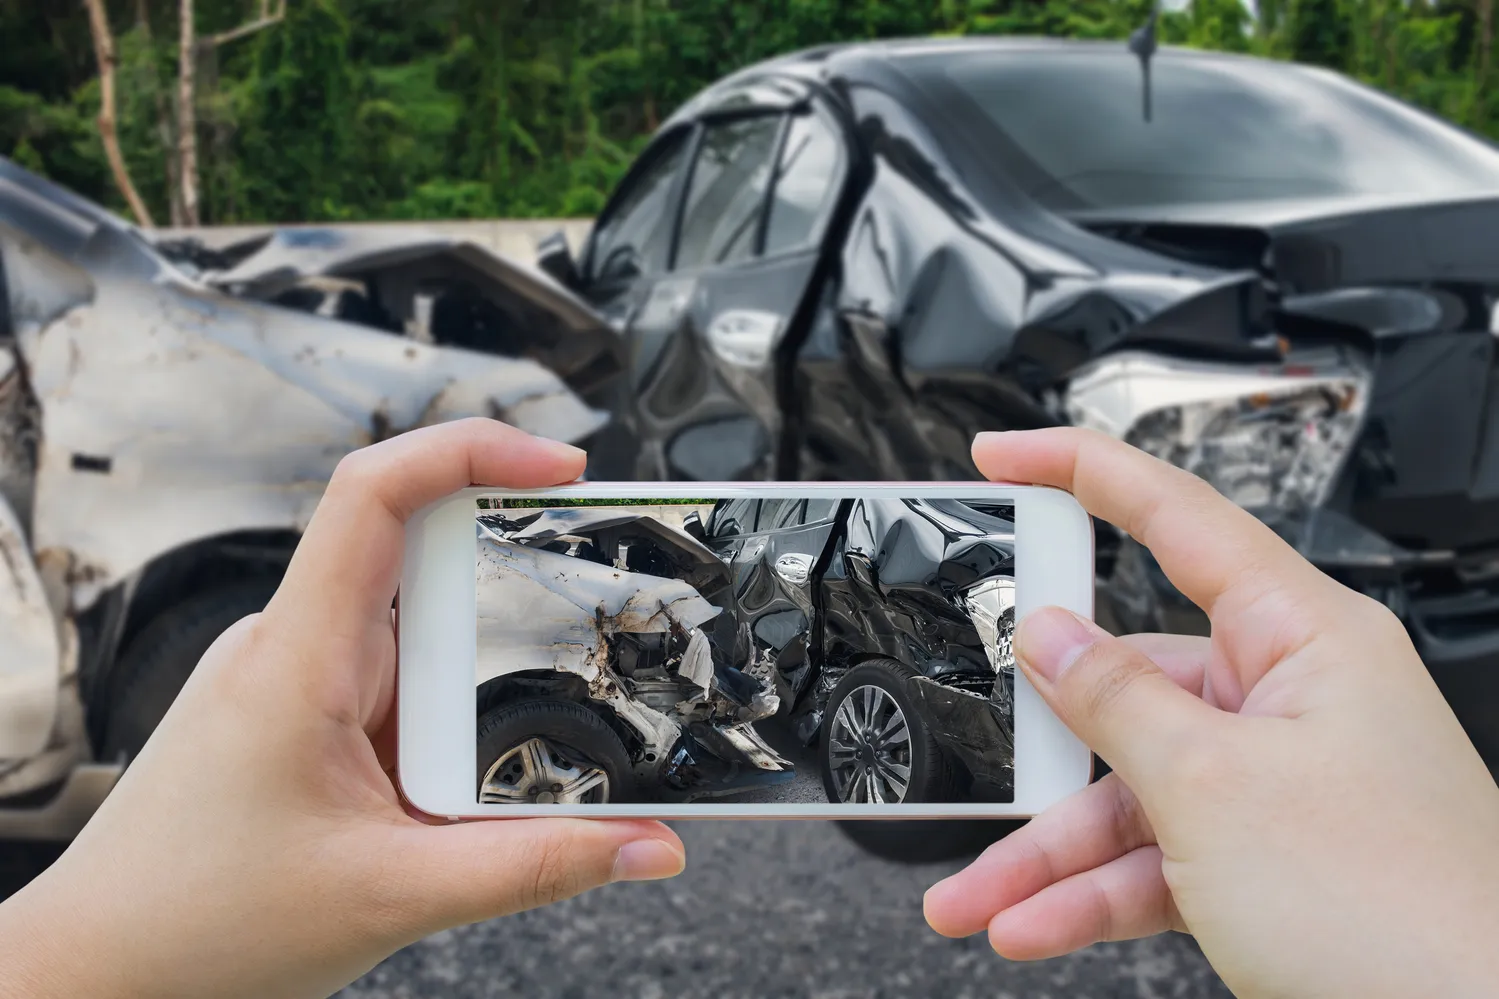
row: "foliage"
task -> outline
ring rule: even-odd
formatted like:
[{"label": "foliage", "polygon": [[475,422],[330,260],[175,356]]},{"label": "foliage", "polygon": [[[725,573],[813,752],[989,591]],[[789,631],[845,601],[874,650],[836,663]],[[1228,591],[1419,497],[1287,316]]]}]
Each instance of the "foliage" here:
[{"label": "foliage", "polygon": [[[591,216],[670,110],[708,83],[751,61],[828,42],[908,35],[998,33],[1122,39],[1145,19],[1152,0],[602,0],[431,0],[416,6],[393,0],[290,0],[286,21],[205,54],[197,111],[205,220],[216,223],[332,219]],[[1349,74],[1482,133],[1499,136],[1499,96],[1489,84],[1493,0],[1258,0],[1256,15],[1240,0],[1194,0],[1160,19],[1163,42],[1317,63]],[[94,126],[99,92],[85,12],[73,0],[0,0],[0,32],[10,42],[0,53],[0,152],[116,208],[120,207]],[[165,219],[171,102],[175,96],[179,0],[107,0],[120,51],[120,137],[131,175],[156,216]],[[198,33],[223,31],[255,16],[256,0],[195,0]]]}]

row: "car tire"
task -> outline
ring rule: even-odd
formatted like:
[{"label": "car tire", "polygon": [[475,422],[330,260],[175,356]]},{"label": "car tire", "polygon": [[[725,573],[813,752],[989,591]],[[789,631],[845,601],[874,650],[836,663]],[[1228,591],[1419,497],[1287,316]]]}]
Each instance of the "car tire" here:
[{"label": "car tire", "polygon": [[[476,790],[482,795],[486,777],[492,767],[530,740],[540,740],[546,745],[546,762],[572,770],[601,769],[607,779],[604,789],[607,803],[620,803],[634,798],[634,781],[626,748],[618,735],[598,714],[575,702],[551,698],[537,698],[510,702],[491,709],[478,720]],[[515,776],[531,773],[524,761],[518,761]],[[515,784],[518,796],[526,791]]]},{"label": "car tire", "polygon": [[866,687],[874,687],[890,700],[904,717],[909,735],[908,781],[901,801],[909,803],[950,801],[956,796],[958,780],[957,769],[952,760],[923,725],[907,692],[909,681],[917,675],[912,669],[893,659],[876,659],[864,662],[849,670],[834,688],[828,699],[819,740],[819,762],[825,792],[830,803],[841,801],[831,759],[833,734],[837,724],[838,713],[851,695]]},{"label": "car tire", "polygon": [[102,706],[104,720],[99,759],[108,762],[137,756],[208,648],[227,629],[245,617],[263,610],[278,585],[274,579],[256,579],[208,590],[164,610],[133,638],[117,662],[108,690],[109,701]]},{"label": "car tire", "polygon": [[993,820],[953,819],[949,820],[844,820],[837,823],[841,831],[856,845],[868,853],[884,860],[906,864],[928,864],[973,858],[992,843],[1015,831],[1025,824],[1025,820]]}]

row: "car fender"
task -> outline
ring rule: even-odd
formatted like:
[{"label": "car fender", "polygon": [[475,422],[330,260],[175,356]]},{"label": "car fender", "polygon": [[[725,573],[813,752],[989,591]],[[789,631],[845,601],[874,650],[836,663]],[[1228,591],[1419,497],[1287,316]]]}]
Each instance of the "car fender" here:
[{"label": "car fender", "polygon": [[338,461],[350,451],[405,430],[470,415],[491,416],[556,439],[576,440],[596,430],[605,420],[537,362],[418,343],[336,321],[237,298],[168,277],[155,283],[100,280],[91,300],[68,310],[43,330],[33,349],[30,379],[42,409],[42,437],[37,472],[34,547],[65,559],[74,612],[89,607],[99,595],[161,554],[202,538],[240,531],[304,529]]},{"label": "car fender", "polygon": [[0,759],[28,759],[45,749],[54,727],[59,702],[63,652],[59,631],[41,576],[29,552],[19,518],[4,497],[0,495]]}]

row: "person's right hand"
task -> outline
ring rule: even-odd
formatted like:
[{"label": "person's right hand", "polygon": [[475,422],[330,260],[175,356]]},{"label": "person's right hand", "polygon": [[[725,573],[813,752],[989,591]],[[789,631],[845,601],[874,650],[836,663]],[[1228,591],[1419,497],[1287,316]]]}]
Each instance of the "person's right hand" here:
[{"label": "person's right hand", "polygon": [[1103,435],[1070,429],[979,436],[973,457],[989,478],[1065,487],[1089,510],[1149,548],[1172,583],[1212,618],[1212,639],[1157,635],[1116,638],[1059,608],[1039,610],[1022,620],[1015,649],[1026,675],[1061,718],[1113,768],[1113,772],[997,843],[967,869],[931,888],[924,903],[929,923],[943,935],[962,936],[986,929],[997,952],[1019,960],[1059,955],[1088,945],[1177,929],[1191,932],[1226,983],[1239,996],[1499,996],[1499,790],[1427,673],[1399,620],[1385,607],[1334,582],[1304,560],[1268,528],[1193,476]]}]

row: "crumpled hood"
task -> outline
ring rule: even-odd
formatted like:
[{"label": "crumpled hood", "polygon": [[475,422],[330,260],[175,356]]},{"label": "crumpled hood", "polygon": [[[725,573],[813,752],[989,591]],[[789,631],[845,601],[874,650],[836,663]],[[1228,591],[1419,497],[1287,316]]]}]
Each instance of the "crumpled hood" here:
[{"label": "crumpled hood", "polygon": [[598,663],[607,652],[606,638],[621,633],[662,633],[675,626],[692,630],[722,613],[685,581],[632,572],[503,540],[482,524],[477,524],[476,608],[478,649],[500,651],[493,657],[479,656],[475,682],[482,683],[494,676],[528,670],[578,671],[578,663]]},{"label": "crumpled hood", "polygon": [[1191,262],[1230,269],[1263,266],[1285,294],[1317,293],[1338,287],[1438,281],[1491,282],[1499,278],[1499,260],[1493,252],[1493,234],[1499,231],[1499,194],[1489,197],[1416,198],[1385,196],[1349,196],[1271,201],[1206,203],[1070,212],[1065,217],[1084,228],[1152,251]]},{"label": "crumpled hood", "polygon": [[599,533],[626,527],[645,535],[669,550],[668,554],[684,566],[683,578],[698,590],[710,591],[729,581],[727,569],[715,553],[693,537],[646,514],[618,512],[629,508],[579,507],[538,510],[534,512],[496,511],[484,518],[492,523],[497,535],[516,542],[543,542],[566,536],[591,537]]},{"label": "crumpled hood", "polygon": [[598,316],[588,305],[538,268],[494,253],[474,242],[409,227],[372,225],[349,228],[286,227],[248,242],[261,245],[230,268],[204,274],[206,283],[257,298],[269,298],[312,276],[339,277],[404,264],[448,252],[513,288],[524,288],[529,297],[579,330],[593,329],[599,322]]}]

